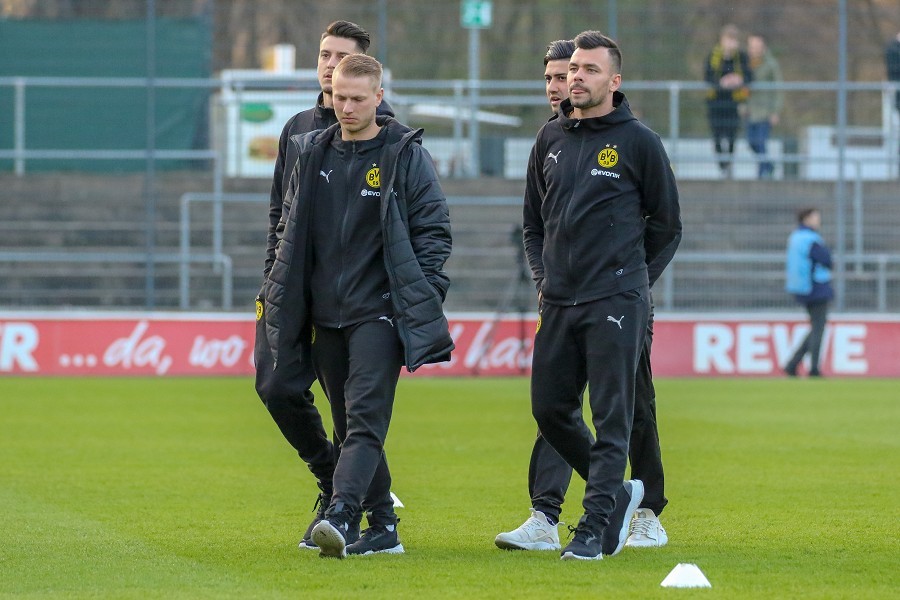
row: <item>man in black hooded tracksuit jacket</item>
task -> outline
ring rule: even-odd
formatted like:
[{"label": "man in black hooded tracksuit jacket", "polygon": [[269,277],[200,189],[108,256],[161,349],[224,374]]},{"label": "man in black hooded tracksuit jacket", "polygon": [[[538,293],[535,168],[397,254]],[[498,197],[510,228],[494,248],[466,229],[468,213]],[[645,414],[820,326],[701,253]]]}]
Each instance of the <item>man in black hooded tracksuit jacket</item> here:
[{"label": "man in black hooded tracksuit jacket", "polygon": [[[525,248],[541,302],[532,369],[532,410],[542,434],[585,481],[584,512],[573,541],[563,552],[563,558],[601,558],[599,542],[615,503],[615,496],[624,479],[634,408],[635,373],[649,318],[649,281],[647,264],[676,242],[681,230],[678,196],[672,169],[658,136],[637,120],[616,85],[610,86],[611,112],[595,118],[574,119],[572,100],[562,102],[559,118],[548,122],[539,132],[528,164],[524,213]],[[581,393],[588,384],[593,425],[598,434],[595,443],[581,415]],[[615,43],[596,32],[586,32],[600,37],[617,50]],[[572,64],[582,46],[578,36]],[[572,91],[573,71],[570,64],[569,85]]]},{"label": "man in black hooded tracksuit jacket", "polygon": [[[313,538],[324,554],[339,556],[366,548],[366,534],[354,545],[341,528],[341,546],[336,550],[319,542],[316,531],[329,526],[328,532],[360,522],[363,497],[377,473],[389,483],[381,492],[388,493],[390,478],[383,452],[399,370],[404,365],[411,371],[426,363],[448,360],[453,345],[441,306],[450,282],[442,270],[451,246],[448,209],[431,160],[421,144],[421,130],[411,130],[389,117],[377,117],[378,135],[370,140],[348,141],[341,138],[341,125],[290,139],[299,153],[285,200],[290,205],[280,227],[283,233],[265,289],[265,320],[267,339],[277,372],[283,354],[314,370],[331,404],[336,438],[341,450],[334,476],[334,492],[324,520],[313,529]],[[389,527],[395,541],[396,519],[370,512],[370,529]],[[403,551],[398,543],[382,551]],[[390,502],[389,495],[374,501]]]},{"label": "man in black hooded tracksuit jacket", "polygon": [[[257,323],[255,341],[256,390],[281,432],[312,472],[321,491],[316,502],[317,514],[306,530],[299,544],[301,548],[315,548],[310,537],[312,528],[322,517],[331,497],[333,473],[338,449],[334,447],[324,427],[310,390],[315,375],[310,365],[298,356],[289,356],[289,349],[283,352],[278,370],[273,369],[273,358],[266,342],[265,323],[263,316],[264,297],[261,293],[256,299]],[[323,90],[319,95],[315,106],[293,116],[285,125],[281,133],[270,196],[269,221],[264,277],[268,277],[275,262],[276,246],[283,232],[279,227],[290,203],[285,204],[285,196],[298,155],[296,145],[289,142],[292,136],[328,128],[338,122],[331,100],[330,82],[331,74],[340,54],[350,49],[363,53],[368,49],[368,33],[351,22],[336,21],[328,26],[321,42],[318,73]],[[380,499],[390,494],[390,481],[379,473],[374,480],[372,493],[365,503],[366,509],[379,513],[393,513],[392,504],[388,506]],[[393,116],[392,108],[384,99],[377,109],[379,115]]]}]

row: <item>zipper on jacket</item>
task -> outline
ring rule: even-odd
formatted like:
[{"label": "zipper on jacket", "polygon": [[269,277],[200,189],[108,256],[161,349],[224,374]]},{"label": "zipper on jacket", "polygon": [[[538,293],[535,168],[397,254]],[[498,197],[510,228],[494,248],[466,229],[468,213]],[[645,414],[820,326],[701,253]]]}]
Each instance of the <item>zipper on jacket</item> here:
[{"label": "zipper on jacket", "polygon": [[347,195],[345,202],[339,238],[340,258],[340,267],[336,283],[336,299],[338,303],[338,328],[343,327],[343,315],[344,297],[342,287],[344,276],[344,262],[346,245],[345,240],[347,229],[347,225],[349,218],[350,207],[353,196],[352,191],[352,177],[353,169],[356,158],[356,141],[354,140],[351,145],[351,154],[350,159],[347,163],[346,182]]},{"label": "zipper on jacket", "polygon": [[[574,197],[578,188],[576,178],[577,172],[572,178],[574,184],[566,206],[563,212],[563,217],[562,221],[567,243],[567,279],[573,282],[573,306],[578,304],[577,293],[577,288],[572,277],[573,270],[572,259],[572,241],[569,226],[570,217],[572,210]],[[580,136],[579,152],[574,163],[576,169],[577,169],[583,154],[585,136]],[[580,123],[578,120],[573,128],[577,128]]]}]

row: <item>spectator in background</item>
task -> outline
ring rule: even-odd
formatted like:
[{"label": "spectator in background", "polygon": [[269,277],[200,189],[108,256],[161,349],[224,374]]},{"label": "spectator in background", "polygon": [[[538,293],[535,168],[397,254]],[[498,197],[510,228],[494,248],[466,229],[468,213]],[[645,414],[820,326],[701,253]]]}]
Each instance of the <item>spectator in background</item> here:
[{"label": "spectator in background", "polygon": [[[776,89],[760,89],[752,88],[747,104],[747,139],[752,150],[761,159],[758,166],[758,178],[763,179],[773,178],[774,168],[772,162],[765,159],[767,154],[767,144],[772,128],[778,124],[783,104],[783,91]],[[755,34],[747,38],[748,53],[754,83],[779,83],[783,80],[780,66],[761,35]]]},{"label": "spectator in background", "polygon": [[747,54],[740,49],[739,31],[736,26],[729,24],[722,28],[718,44],[714,47],[707,58],[705,68],[705,79],[711,86],[707,93],[707,114],[722,175],[729,178],[733,175],[732,164],[735,141],[740,124],[739,106],[747,100],[749,94],[747,86],[752,80],[752,75]]},{"label": "spectator in background", "polygon": [[820,377],[819,354],[827,317],[827,304],[833,297],[831,268],[832,264],[830,253],[818,231],[821,225],[821,212],[815,207],[801,209],[797,214],[798,226],[788,239],[786,263],[786,291],[794,295],[797,301],[805,306],[810,318],[811,330],[784,368],[787,375],[791,377],[797,377],[797,368],[806,354],[810,355],[811,362],[809,373],[809,377]]},{"label": "spectator in background", "polygon": [[[894,82],[900,83],[900,32],[888,43],[885,52],[885,58],[888,80]],[[900,111],[900,90],[897,90],[895,97],[895,105],[898,111]]]}]

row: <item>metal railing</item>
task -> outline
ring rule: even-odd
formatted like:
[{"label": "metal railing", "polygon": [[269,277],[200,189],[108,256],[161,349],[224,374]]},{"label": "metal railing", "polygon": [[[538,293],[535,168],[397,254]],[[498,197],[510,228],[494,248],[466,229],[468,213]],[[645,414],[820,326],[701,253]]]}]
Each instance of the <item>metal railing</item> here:
[{"label": "metal railing", "polygon": [[[742,265],[749,267],[768,265],[778,272],[779,285],[783,280],[783,273],[785,257],[784,252],[687,252],[679,251],[661,276],[660,280],[654,288],[657,308],[663,310],[678,310],[675,293],[676,278],[685,265],[711,264]],[[893,273],[888,272],[888,265],[900,265],[900,254],[877,253],[860,255],[853,253],[846,255],[846,259],[853,263],[856,267],[844,271],[842,277],[848,281],[874,281],[876,290],[875,304],[877,312],[887,312],[889,308],[888,297],[888,285],[890,281],[900,282],[900,270]],[[761,278],[749,269],[747,279],[755,281]],[[864,267],[872,264],[875,268],[874,273],[866,272]]]},{"label": "metal railing", "polygon": [[[144,263],[147,259],[146,254],[137,252],[106,252],[84,251],[75,252],[55,251],[0,251],[0,262],[23,263],[68,264]],[[158,264],[212,264],[220,267],[222,282],[222,309],[227,310],[233,309],[233,268],[232,259],[226,254],[192,254],[185,256],[181,253],[159,252],[152,255],[151,260]]]},{"label": "metal railing", "polygon": [[[249,77],[247,84],[233,78],[166,78],[42,77],[20,76],[0,78],[0,88],[9,87],[13,89],[14,98],[13,119],[13,148],[0,150],[0,158],[13,159],[16,173],[25,173],[27,160],[46,158],[73,158],[72,154],[53,154],[53,149],[34,154],[26,148],[27,89],[31,87],[86,88],[134,88],[236,90],[239,97],[251,82],[253,87],[272,91],[288,89],[309,89],[309,70],[297,71],[305,78],[294,81],[283,77],[268,81],[260,75]],[[453,108],[457,116],[453,123],[453,137],[460,146],[472,142],[464,139],[463,125],[476,130],[479,117],[473,106],[480,110],[507,106],[546,106],[542,82],[538,80],[392,80],[390,102],[397,107],[411,107],[418,104],[438,103]],[[752,89],[792,92],[828,92],[836,94],[852,92],[874,92],[882,95],[882,127],[889,132],[894,102],[894,93],[900,90],[899,82],[847,82],[825,81],[811,82],[791,81],[775,83],[761,82],[752,84]],[[629,92],[660,92],[668,95],[667,128],[657,131],[664,137],[677,141],[682,136],[681,115],[684,92],[704,92],[710,87],[705,82],[676,80],[656,81],[625,81],[624,89]],[[175,151],[147,149],[162,161],[162,153]],[[474,165],[469,165],[469,176],[475,176]],[[76,157],[90,158],[89,154],[81,154]],[[142,158],[133,154],[130,158]]]},{"label": "metal railing", "polygon": [[[102,257],[115,256],[115,262],[138,262],[138,256],[148,265],[147,286],[152,294],[152,264],[177,262],[179,266],[179,303],[182,309],[190,306],[191,264],[211,264],[216,272],[222,270],[223,284],[222,307],[228,309],[232,307],[231,259],[222,250],[222,206],[231,202],[265,201],[268,197],[223,193],[224,161],[219,149],[183,150],[149,148],[140,150],[67,150],[51,149],[31,150],[26,147],[26,123],[27,87],[141,87],[218,89],[224,85],[220,79],[193,79],[0,77],[0,88],[5,86],[14,88],[13,149],[0,149],[0,159],[13,160],[16,173],[25,173],[27,161],[80,159],[101,160],[146,160],[148,164],[158,160],[211,160],[213,167],[213,191],[209,194],[187,194],[182,197],[180,249],[177,254],[156,252],[152,239],[152,205],[148,205],[148,247],[145,253],[108,254],[83,252],[0,252],[0,258],[16,262],[100,262]],[[470,105],[469,93],[477,86],[480,107],[546,105],[540,81],[480,81],[459,80],[439,81],[394,80],[392,103],[403,106],[439,101],[456,107],[462,116]],[[894,277],[887,268],[897,262],[895,254],[864,254],[864,218],[863,159],[844,160],[853,173],[847,179],[851,186],[849,193],[836,187],[837,215],[846,214],[840,203],[850,201],[849,221],[839,220],[839,234],[837,258],[840,265],[854,268],[850,275],[861,276],[865,266],[875,266],[874,278],[877,286],[879,311],[886,307],[889,283]],[[686,155],[679,148],[683,93],[707,90],[706,83],[695,81],[628,81],[628,90],[665,92],[668,96],[668,132],[663,137],[671,143],[670,156],[675,164],[708,161],[710,157],[697,158]],[[781,89],[787,91],[819,91],[823,92],[858,91],[879,92],[882,96],[882,122],[888,139],[895,140],[897,135],[892,95],[900,88],[897,83],[786,82],[781,84],[756,84],[758,89]],[[210,254],[195,254],[190,245],[190,202],[212,202],[212,246]],[[810,164],[815,161],[834,161],[797,154],[787,154],[768,159],[783,164]],[[723,262],[745,262],[757,253],[714,253]],[[692,255],[680,252],[676,261],[704,260],[701,254]],[[454,135],[462,145],[462,118],[454,123]],[[509,200],[500,198],[490,201],[501,205]],[[673,299],[665,298],[666,307],[673,307]],[[841,252],[839,248],[852,248],[852,252]],[[520,204],[520,197],[511,201]]]}]

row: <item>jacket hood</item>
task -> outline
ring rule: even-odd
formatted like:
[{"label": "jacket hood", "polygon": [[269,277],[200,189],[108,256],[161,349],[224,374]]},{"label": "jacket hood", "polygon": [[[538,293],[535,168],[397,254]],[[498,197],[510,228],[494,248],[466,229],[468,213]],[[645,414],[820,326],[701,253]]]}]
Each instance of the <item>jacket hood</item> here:
[{"label": "jacket hood", "polygon": [[576,127],[582,127],[590,129],[603,129],[610,126],[637,120],[631,111],[626,96],[622,92],[617,91],[613,92],[613,104],[614,110],[604,116],[582,119],[571,117],[574,109],[569,98],[565,100],[560,104],[558,115],[561,126],[566,129],[572,129]]},{"label": "jacket hood", "polygon": [[397,143],[403,141],[406,137],[411,135],[414,141],[421,144],[422,137],[424,130],[411,128],[403,124],[391,116],[378,114],[376,117],[376,124],[387,129],[387,136],[385,141],[385,145]]}]

